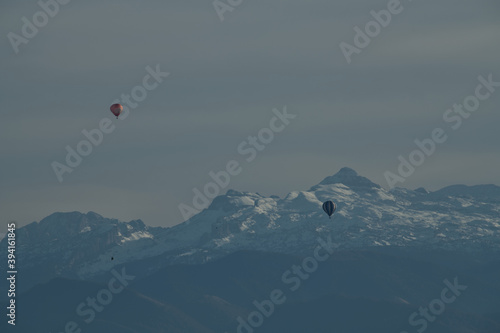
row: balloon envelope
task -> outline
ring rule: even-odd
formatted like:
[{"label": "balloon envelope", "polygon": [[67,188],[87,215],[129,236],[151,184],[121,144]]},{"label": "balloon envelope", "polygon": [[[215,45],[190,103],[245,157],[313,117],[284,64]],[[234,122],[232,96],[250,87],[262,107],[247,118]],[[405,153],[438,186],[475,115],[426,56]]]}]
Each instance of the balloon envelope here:
[{"label": "balloon envelope", "polygon": [[123,110],[123,106],[120,104],[112,104],[110,108],[111,111],[116,117],[118,120],[118,117],[121,113]]},{"label": "balloon envelope", "polygon": [[324,202],[322,207],[323,209],[328,215],[331,219],[332,214],[335,212],[336,208],[336,204],[331,201],[327,201],[325,202]]}]

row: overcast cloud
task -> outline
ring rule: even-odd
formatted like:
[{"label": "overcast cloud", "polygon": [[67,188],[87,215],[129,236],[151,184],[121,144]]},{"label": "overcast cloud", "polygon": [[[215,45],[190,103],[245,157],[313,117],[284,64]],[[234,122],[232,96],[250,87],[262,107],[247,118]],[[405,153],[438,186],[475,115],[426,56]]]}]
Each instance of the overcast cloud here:
[{"label": "overcast cloud", "polygon": [[[191,202],[194,187],[202,188],[209,180],[208,172],[222,170],[230,159],[242,161],[243,172],[232,178],[228,188],[282,196],[292,190],[305,190],[346,165],[387,188],[384,171],[396,172],[399,155],[407,156],[415,147],[414,140],[427,138],[435,127],[450,128],[442,119],[444,111],[474,92],[478,76],[491,74],[500,82],[500,4],[493,0],[402,1],[404,10],[348,64],[339,46],[342,41],[353,44],[354,29],[372,20],[370,10],[387,9],[387,1],[320,1],[246,0],[220,21],[211,1],[74,1],[66,5],[16,54],[7,37],[8,32],[21,33],[23,15],[30,19],[40,8],[35,1],[4,1],[0,5],[0,113],[0,209],[3,221],[16,220],[21,225],[40,219],[56,211],[94,211],[104,216],[127,220],[139,218],[149,225],[171,226],[183,221],[177,205]],[[447,130],[448,140],[400,186],[433,190],[452,184],[500,184],[499,89],[455,131]],[[54,161],[64,162],[66,144],[74,148],[84,137],[80,131],[96,128],[103,117],[111,118],[116,127],[71,174],[65,174],[60,184],[50,164]],[[108,109],[111,102],[141,83],[148,65],[171,73],[124,121],[114,119]],[[283,109],[297,116],[250,164],[236,150],[239,143],[268,125],[274,108]]]}]

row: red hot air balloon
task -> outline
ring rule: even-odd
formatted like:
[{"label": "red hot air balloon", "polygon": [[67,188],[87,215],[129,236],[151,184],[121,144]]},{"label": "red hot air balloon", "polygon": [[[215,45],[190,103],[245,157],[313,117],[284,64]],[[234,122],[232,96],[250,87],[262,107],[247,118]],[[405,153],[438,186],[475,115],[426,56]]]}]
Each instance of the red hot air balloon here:
[{"label": "red hot air balloon", "polygon": [[123,106],[120,104],[112,104],[110,108],[111,111],[116,117],[118,120],[118,117],[121,113],[123,110]]}]

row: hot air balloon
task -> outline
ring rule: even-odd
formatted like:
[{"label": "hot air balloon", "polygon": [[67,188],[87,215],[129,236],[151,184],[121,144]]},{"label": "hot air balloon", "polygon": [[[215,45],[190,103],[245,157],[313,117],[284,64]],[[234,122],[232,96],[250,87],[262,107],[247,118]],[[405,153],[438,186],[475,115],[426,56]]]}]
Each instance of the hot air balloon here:
[{"label": "hot air balloon", "polygon": [[330,219],[331,219],[332,214],[335,212],[336,208],[336,204],[331,201],[325,201],[322,206],[323,210],[327,213]]},{"label": "hot air balloon", "polygon": [[120,104],[112,104],[110,108],[111,111],[116,117],[118,120],[118,117],[121,113],[123,110],[123,106]]}]

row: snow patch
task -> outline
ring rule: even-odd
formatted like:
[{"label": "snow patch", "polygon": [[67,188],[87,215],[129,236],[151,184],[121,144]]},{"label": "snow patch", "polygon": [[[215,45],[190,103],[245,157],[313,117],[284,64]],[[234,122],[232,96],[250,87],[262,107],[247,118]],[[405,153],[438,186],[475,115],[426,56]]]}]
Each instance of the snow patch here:
[{"label": "snow patch", "polygon": [[91,227],[89,226],[85,226],[87,227],[82,228],[82,230],[80,230],[80,233],[84,233],[89,232],[91,231]]},{"label": "snow patch", "polygon": [[139,231],[131,234],[130,237],[123,237],[121,241],[121,243],[123,243],[131,241],[138,241],[136,240],[147,238],[154,239],[154,236],[148,232],[143,231]]}]

